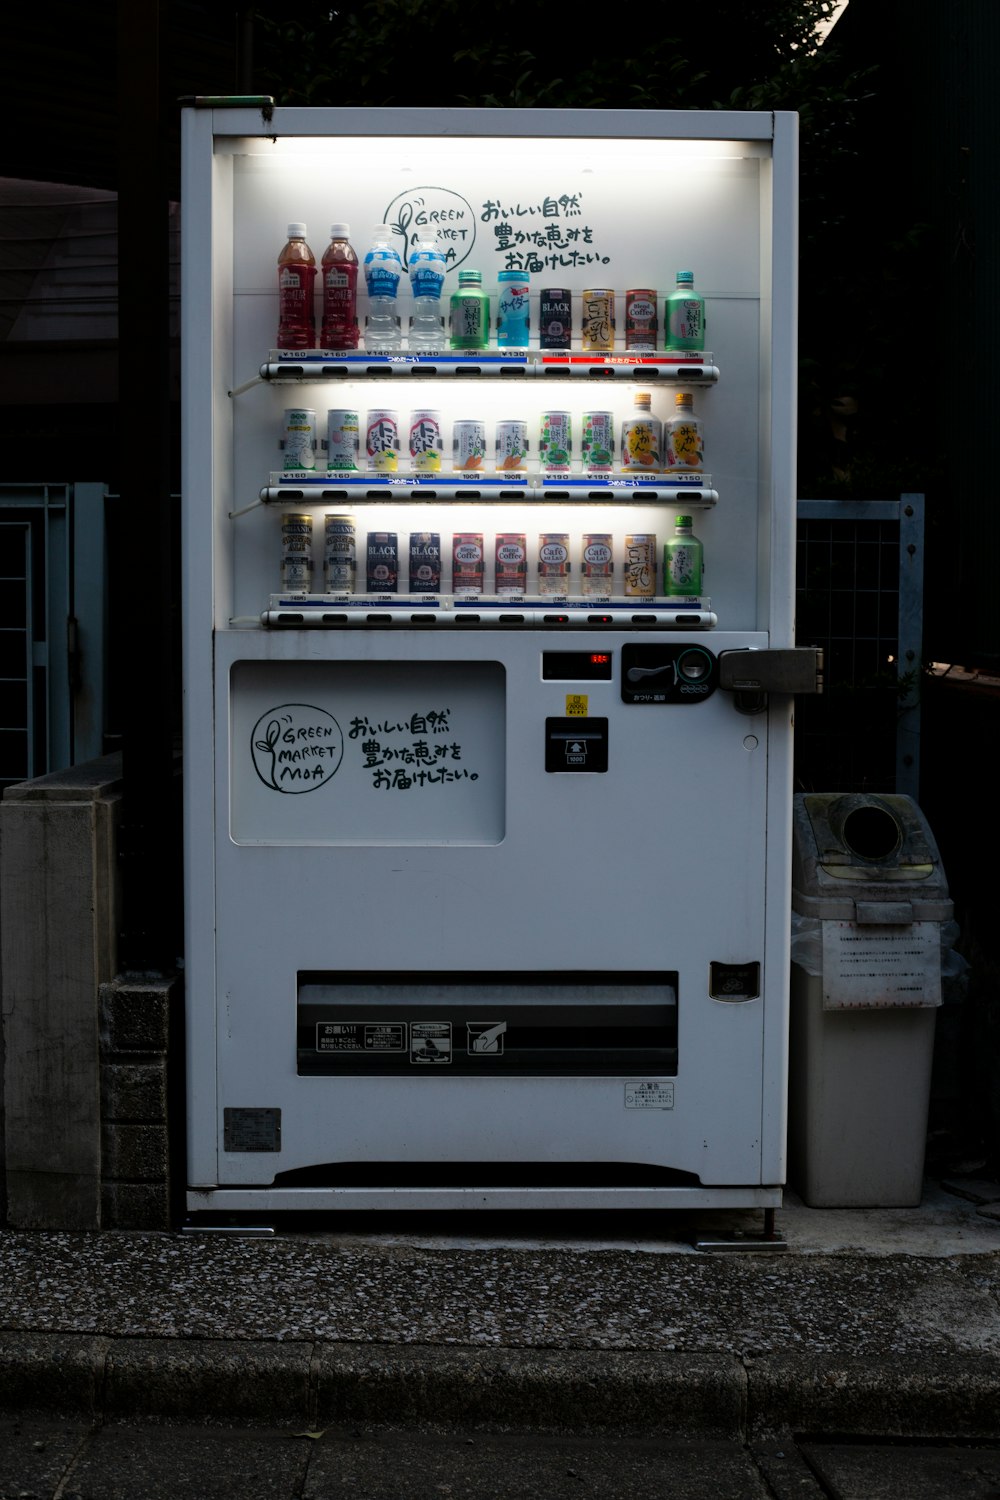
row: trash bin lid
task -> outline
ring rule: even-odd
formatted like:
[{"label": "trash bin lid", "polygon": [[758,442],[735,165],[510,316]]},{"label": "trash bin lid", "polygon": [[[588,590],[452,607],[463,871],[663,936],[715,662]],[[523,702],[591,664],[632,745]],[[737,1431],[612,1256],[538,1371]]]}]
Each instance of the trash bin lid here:
[{"label": "trash bin lid", "polygon": [[794,797],[793,822],[792,906],[800,914],[854,921],[857,904],[898,904],[901,921],[950,920],[953,910],[937,845],[924,814],[911,797],[892,794],[846,793],[805,793]]}]

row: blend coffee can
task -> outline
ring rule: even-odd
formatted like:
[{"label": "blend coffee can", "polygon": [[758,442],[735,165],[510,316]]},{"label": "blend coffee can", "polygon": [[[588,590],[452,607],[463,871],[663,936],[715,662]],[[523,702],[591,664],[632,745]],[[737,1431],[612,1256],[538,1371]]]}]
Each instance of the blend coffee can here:
[{"label": "blend coffee can", "polygon": [[484,587],[484,539],[482,533],[455,533],[452,538],[452,593],[457,596],[482,594]]}]

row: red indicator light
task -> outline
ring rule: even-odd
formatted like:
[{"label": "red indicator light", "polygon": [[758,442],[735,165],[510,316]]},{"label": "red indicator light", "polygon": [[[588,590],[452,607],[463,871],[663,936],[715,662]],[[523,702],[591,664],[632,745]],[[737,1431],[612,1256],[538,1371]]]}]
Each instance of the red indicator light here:
[{"label": "red indicator light", "polygon": [[592,653],[590,657],[591,664],[599,664],[608,663],[611,659],[610,653]]}]

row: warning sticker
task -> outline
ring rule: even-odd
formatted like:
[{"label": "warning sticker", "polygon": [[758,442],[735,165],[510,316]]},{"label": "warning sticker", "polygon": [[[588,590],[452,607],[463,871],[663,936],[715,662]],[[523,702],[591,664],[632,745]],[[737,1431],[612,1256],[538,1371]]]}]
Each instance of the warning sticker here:
[{"label": "warning sticker", "polygon": [[452,1063],[452,1023],[412,1022],[410,1026],[410,1062],[414,1064],[427,1065],[443,1065]]},{"label": "warning sticker", "polygon": [[499,1056],[503,1054],[504,1046],[504,1037],[507,1027],[507,1022],[481,1022],[479,1023],[467,1023],[467,1050],[470,1055],[479,1056]]},{"label": "warning sticker", "polygon": [[674,1105],[674,1086],[673,1082],[653,1081],[627,1082],[624,1087],[624,1104],[626,1109],[672,1109]]},{"label": "warning sticker", "polygon": [[576,716],[587,717],[589,710],[589,695],[576,693],[566,695],[566,716]]},{"label": "warning sticker", "polygon": [[319,1022],[316,1027],[316,1052],[346,1052],[369,1053],[406,1051],[406,1023],[401,1023]]}]

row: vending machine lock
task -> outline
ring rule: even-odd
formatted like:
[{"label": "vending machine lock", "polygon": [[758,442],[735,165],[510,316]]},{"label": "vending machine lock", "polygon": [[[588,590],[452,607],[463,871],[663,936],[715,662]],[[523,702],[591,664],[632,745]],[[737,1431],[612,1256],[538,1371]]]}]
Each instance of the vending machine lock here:
[{"label": "vending machine lock", "polygon": [[794,694],[821,693],[823,689],[823,651],[817,647],[763,649],[749,648],[721,652],[718,658],[718,683],[720,688],[733,693],[737,712],[755,714],[766,711],[769,693]]}]

